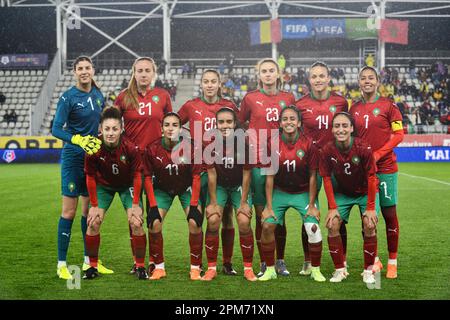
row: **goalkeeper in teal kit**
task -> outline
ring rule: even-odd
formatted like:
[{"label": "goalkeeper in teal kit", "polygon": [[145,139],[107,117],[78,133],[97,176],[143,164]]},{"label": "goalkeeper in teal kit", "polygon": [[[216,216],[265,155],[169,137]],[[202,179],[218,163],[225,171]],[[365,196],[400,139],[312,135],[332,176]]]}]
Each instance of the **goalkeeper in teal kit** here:
[{"label": "goalkeeper in teal kit", "polygon": [[[81,220],[82,232],[84,241],[87,228],[87,218],[89,201],[84,170],[85,153],[92,155],[100,149],[101,142],[97,137],[101,111],[104,107],[104,98],[93,79],[94,68],[90,57],[81,56],[76,59],[73,65],[73,72],[77,83],[63,94],[58,102],[56,114],[53,123],[52,134],[65,142],[61,158],[61,183],[63,200],[62,211],[58,226],[58,257],[57,274],[59,278],[67,280],[72,278],[66,263],[67,253],[70,241],[72,225],[76,212],[79,196],[81,196],[82,216]],[[106,274],[114,273],[99,263],[98,272]],[[89,268],[89,261],[86,252],[85,244],[85,258],[83,269]]]}]

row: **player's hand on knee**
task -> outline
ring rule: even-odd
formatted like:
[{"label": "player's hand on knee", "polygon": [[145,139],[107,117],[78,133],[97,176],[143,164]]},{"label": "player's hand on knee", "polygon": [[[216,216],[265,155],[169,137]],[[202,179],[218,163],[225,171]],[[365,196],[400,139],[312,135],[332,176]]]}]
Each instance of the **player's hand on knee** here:
[{"label": "player's hand on knee", "polygon": [[326,227],[329,229],[331,229],[333,225],[335,219],[338,219],[339,222],[341,220],[340,215],[337,209],[330,209],[328,212],[328,214],[326,220]]},{"label": "player's hand on knee", "polygon": [[214,215],[218,215],[220,219],[220,211],[219,207],[217,203],[215,204],[212,203],[208,205],[205,212],[206,214],[206,218],[208,219]]},{"label": "player's hand on knee", "polygon": [[268,209],[270,208],[265,207],[262,213],[261,219],[261,223],[263,223],[268,219],[272,217],[276,220],[277,220],[277,218],[274,213],[273,209]]},{"label": "player's hand on knee", "polygon": [[87,219],[87,223],[89,227],[93,227],[97,224],[101,223],[102,222],[102,218],[101,211],[98,207],[91,207],[89,211]]},{"label": "player's hand on knee", "polygon": [[135,227],[139,227],[142,226],[143,222],[143,215],[142,208],[138,207],[140,206],[138,205],[133,204],[132,208],[130,210],[129,220],[129,224]]},{"label": "player's hand on knee", "polygon": [[242,203],[241,202],[240,206],[237,211],[237,215],[242,214],[246,216],[250,219],[251,219],[252,215],[252,211],[248,203],[246,202]]},{"label": "player's hand on knee", "polygon": [[363,218],[366,218],[367,223],[367,227],[370,229],[374,229],[376,226],[378,222],[378,218],[375,210],[366,210],[363,214]]},{"label": "player's hand on knee", "polygon": [[320,212],[314,204],[313,206],[309,205],[305,216],[305,219],[309,216],[316,218],[317,221],[320,222]]}]

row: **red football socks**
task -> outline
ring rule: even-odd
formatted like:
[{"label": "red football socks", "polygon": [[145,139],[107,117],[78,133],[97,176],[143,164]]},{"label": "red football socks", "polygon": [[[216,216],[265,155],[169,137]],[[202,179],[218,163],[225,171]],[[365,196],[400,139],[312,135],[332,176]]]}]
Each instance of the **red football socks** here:
[{"label": "red football socks", "polygon": [[85,237],[86,243],[86,248],[87,254],[89,257],[90,266],[96,268],[97,268],[98,264],[98,256],[100,241],[100,234],[93,236],[87,235],[87,233]]},{"label": "red football socks", "polygon": [[208,267],[215,267],[217,264],[217,259],[219,243],[219,236],[217,230],[216,232],[206,231],[205,238],[205,249],[208,263]]},{"label": "red football socks", "polygon": [[189,233],[190,256],[191,265],[194,266],[200,266],[202,262],[202,258],[203,236],[203,232],[199,232],[201,233],[195,234]]},{"label": "red football socks", "polygon": [[153,233],[149,232],[149,255],[152,260],[155,264],[159,264],[164,262],[163,245],[163,239],[162,232]]},{"label": "red football socks", "polygon": [[335,267],[335,269],[339,269],[344,268],[344,260],[343,249],[342,240],[340,235],[333,237],[328,236],[328,240],[329,250],[331,256]]},{"label": "red football socks", "polygon": [[145,234],[140,236],[134,235],[132,235],[132,243],[134,247],[135,251],[135,259],[136,267],[145,267],[146,244],[147,242],[146,235]]}]

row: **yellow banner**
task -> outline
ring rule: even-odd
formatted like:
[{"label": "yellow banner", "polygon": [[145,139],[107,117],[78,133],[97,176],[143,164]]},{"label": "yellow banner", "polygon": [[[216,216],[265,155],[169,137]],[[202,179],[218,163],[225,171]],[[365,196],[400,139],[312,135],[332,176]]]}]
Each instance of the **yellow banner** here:
[{"label": "yellow banner", "polygon": [[268,43],[272,42],[271,41],[271,20],[265,20],[260,22],[260,34],[261,44]]},{"label": "yellow banner", "polygon": [[52,136],[26,136],[28,137],[20,136],[10,136],[6,137],[0,137],[0,149],[59,149],[63,147],[63,141]]}]

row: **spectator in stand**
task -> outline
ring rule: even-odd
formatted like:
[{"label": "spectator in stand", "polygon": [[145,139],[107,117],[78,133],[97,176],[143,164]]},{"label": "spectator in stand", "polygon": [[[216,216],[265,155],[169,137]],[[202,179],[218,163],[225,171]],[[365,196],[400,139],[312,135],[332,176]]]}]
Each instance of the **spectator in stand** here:
[{"label": "spectator in stand", "polygon": [[338,68],[338,77],[337,79],[339,80],[341,78],[345,80],[345,74],[343,69],[342,68]]},{"label": "spectator in stand", "polygon": [[221,61],[220,65],[218,66],[218,70],[222,78],[223,74],[224,76],[225,70],[225,66],[224,61]]},{"label": "spectator in stand", "polygon": [[173,102],[174,100],[174,103],[176,99],[177,87],[175,84],[174,80],[171,80],[169,91],[170,96]]},{"label": "spectator in stand", "polygon": [[15,124],[17,121],[18,116],[17,115],[14,109],[12,109],[9,115],[8,121],[7,119],[8,125],[11,122]]},{"label": "spectator in stand", "polygon": [[258,84],[254,76],[253,77],[252,76],[248,82],[248,91],[252,91],[257,89]]},{"label": "spectator in stand", "polygon": [[365,61],[366,65],[370,67],[374,67],[375,61],[375,60],[374,56],[370,53],[366,58]]},{"label": "spectator in stand", "polygon": [[410,77],[411,79],[415,79],[417,75],[416,76],[416,71],[415,67],[416,69],[415,63],[411,58],[408,63],[409,67],[409,71]]},{"label": "spectator in stand", "polygon": [[286,60],[283,54],[281,54],[278,59],[278,61],[277,61],[280,68],[280,71],[283,73],[286,67]]},{"label": "spectator in stand", "polygon": [[189,62],[185,62],[183,66],[182,67],[182,77],[184,80],[185,75],[189,76],[190,72],[190,67],[188,63]]},{"label": "spectator in stand", "polygon": [[3,93],[3,92],[0,91],[0,105],[3,105],[5,103],[6,99],[6,97]]},{"label": "spectator in stand", "polygon": [[127,88],[128,84],[128,82],[126,78],[124,78],[122,82],[120,87],[121,87],[120,91],[121,91],[126,88]]},{"label": "spectator in stand", "polygon": [[191,79],[192,75],[194,75],[196,71],[196,65],[194,61],[192,61],[189,63],[189,67],[190,69],[188,75],[189,75],[189,79]]},{"label": "spectator in stand", "polygon": [[228,71],[231,75],[235,61],[235,57],[233,53],[231,52],[227,60],[227,64],[229,71]]},{"label": "spectator in stand", "polygon": [[161,58],[160,62],[158,64],[158,73],[161,74],[165,74],[166,72],[166,67],[167,63],[164,58]]}]

